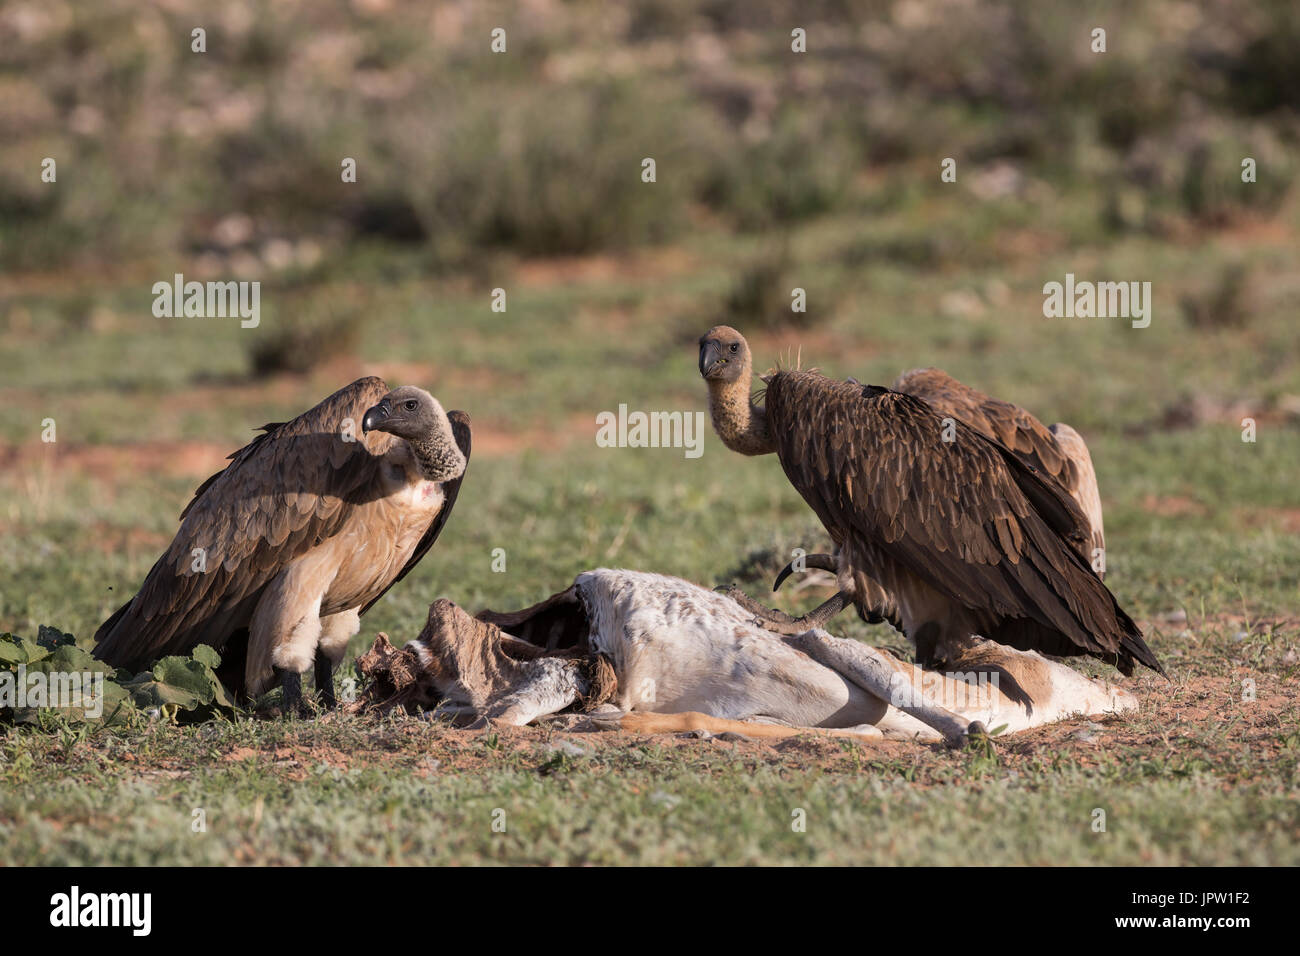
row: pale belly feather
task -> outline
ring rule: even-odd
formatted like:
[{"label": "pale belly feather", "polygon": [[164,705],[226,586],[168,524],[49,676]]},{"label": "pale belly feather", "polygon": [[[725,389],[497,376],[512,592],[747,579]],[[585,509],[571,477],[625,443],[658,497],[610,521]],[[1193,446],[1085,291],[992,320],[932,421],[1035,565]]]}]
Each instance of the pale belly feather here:
[{"label": "pale belly feather", "polygon": [[347,530],[335,539],[339,561],[338,569],[323,601],[322,614],[353,608],[365,604],[381,592],[400,572],[440,511],[446,497],[439,482],[419,481],[401,486],[389,495],[359,506]]}]

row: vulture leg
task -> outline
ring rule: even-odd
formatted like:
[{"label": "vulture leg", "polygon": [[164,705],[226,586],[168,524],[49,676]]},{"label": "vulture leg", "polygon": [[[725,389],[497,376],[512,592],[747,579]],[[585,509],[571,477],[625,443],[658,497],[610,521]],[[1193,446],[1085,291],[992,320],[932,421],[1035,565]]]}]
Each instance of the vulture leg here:
[{"label": "vulture leg", "polygon": [[[828,571],[838,575],[838,562],[833,554],[806,554],[804,561],[805,569],[818,569]],[[858,610],[860,618],[867,624],[878,624],[887,620],[886,615],[879,611],[866,609],[859,603]],[[793,560],[779,572],[773,584],[773,592],[778,591],[786,579],[796,571]],[[833,614],[819,620],[813,617],[821,608],[799,620],[810,622],[811,626],[822,626]],[[800,632],[782,632],[788,635]],[[895,623],[895,627],[900,630],[899,625]]]},{"label": "vulture leg", "polygon": [[323,707],[330,709],[336,706],[333,682],[333,674],[345,655],[349,641],[360,630],[359,607],[320,618],[321,631],[314,657],[316,692]]},{"label": "vulture leg", "polygon": [[322,651],[318,649],[315,658],[315,681],[316,691],[321,704],[326,709],[332,709],[337,705],[333,682],[334,666],[333,661]]},{"label": "vulture leg", "polygon": [[848,595],[841,591],[802,617],[795,618],[779,610],[768,608],[749,597],[733,585],[715,589],[730,598],[747,611],[755,615],[755,624],[767,630],[787,636],[801,634],[809,630],[822,627],[832,618],[841,612],[850,602]]},{"label": "vulture leg", "polygon": [[275,672],[281,684],[283,699],[282,711],[286,715],[295,713],[301,716],[306,716],[306,708],[302,697],[301,680],[301,674],[292,670],[276,667]]}]

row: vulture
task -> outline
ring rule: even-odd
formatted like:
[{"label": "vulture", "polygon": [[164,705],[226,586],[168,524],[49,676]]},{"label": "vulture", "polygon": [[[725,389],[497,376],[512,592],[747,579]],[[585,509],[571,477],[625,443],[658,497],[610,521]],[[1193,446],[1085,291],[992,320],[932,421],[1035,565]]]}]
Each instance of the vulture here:
[{"label": "vulture", "polygon": [[867,621],[887,620],[911,640],[923,667],[940,668],[983,640],[1056,656],[1092,655],[1131,675],[1136,661],[1162,674],[1161,665],[1089,561],[1092,543],[1101,539],[1100,509],[1090,460],[1073,430],[1053,433],[1017,407],[995,401],[935,370],[908,373],[892,388],[833,380],[815,371],[781,369],[766,376],[761,406],[750,397],[752,358],[744,337],[732,327],[716,326],[699,339],[699,371],[706,382],[714,430],[729,449],[745,455],[776,454],[788,479],[817,515],[835,544],[834,556],[808,556],[808,565],[835,571],[840,592],[804,618],[791,619],[731,592],[772,627],[792,635],[819,626],[852,602]]},{"label": "vulture", "polygon": [[364,377],[343,388],[289,422],[269,424],[250,443],[230,456],[231,464],[201,484],[181,514],[179,531],[136,595],[108,619],[97,631],[94,655],[112,666],[138,670],[164,655],[190,653],[198,644],[208,644],[224,655],[220,675],[237,691],[251,699],[268,690],[278,676],[287,709],[302,709],[301,674],[314,663],[317,690],[326,706],[333,705],[332,675],[364,613],[423,558],[445,526],[456,499],[470,453],[470,422],[464,411],[446,412],[432,394],[412,386],[391,389],[378,377]]}]

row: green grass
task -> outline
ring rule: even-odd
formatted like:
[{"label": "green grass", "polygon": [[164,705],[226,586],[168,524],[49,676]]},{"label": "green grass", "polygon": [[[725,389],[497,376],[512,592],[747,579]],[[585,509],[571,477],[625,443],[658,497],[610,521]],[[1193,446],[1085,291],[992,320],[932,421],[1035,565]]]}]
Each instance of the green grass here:
[{"label": "green grass", "polygon": [[[1174,251],[1154,241],[1131,241],[1116,264],[1158,283],[1155,323],[1140,332],[1098,320],[1069,326],[1043,319],[1034,285],[1071,267],[1070,256],[1038,267],[957,268],[942,275],[888,265],[850,270],[816,255],[843,230],[829,220],[795,235],[794,250],[840,307],[810,331],[756,342],[762,361],[804,339],[803,360],[834,374],[888,382],[899,369],[932,363],[1087,433],[1106,499],[1110,584],[1175,672],[1176,686],[1145,678],[1138,689],[1151,711],[1115,727],[1116,746],[1096,748],[1053,730],[1000,744],[999,763],[971,754],[819,745],[808,750],[579,740],[590,756],[560,757],[545,749],[546,730],[492,738],[417,725],[347,721],[330,727],[249,721],[182,729],[159,723],[76,741],[74,735],[9,729],[0,746],[0,857],[6,862],[344,862],[1297,863],[1295,651],[1300,588],[1300,490],[1288,477],[1300,455],[1300,431],[1274,399],[1300,393],[1296,354],[1279,349],[1290,328],[1290,272],[1280,257],[1258,284],[1257,306],[1244,332],[1193,331],[1163,302],[1198,262],[1221,257],[1213,242]],[[750,245],[709,239],[667,276],[514,284],[507,314],[490,314],[486,294],[419,277],[375,286],[363,361],[428,363],[435,392],[501,437],[475,457],[453,521],[435,552],[368,617],[354,651],[380,629],[402,642],[419,632],[429,600],[446,595],[469,607],[518,608],[566,586],[577,571],[606,564],[652,569],[711,584],[734,580],[760,594],[792,547],[821,548],[827,539],[772,460],[729,455],[709,432],[700,460],[673,450],[594,448],[595,412],[616,407],[703,409],[692,345],[680,328],[708,326],[705,302],[723,298]],[[229,402],[186,400],[215,367],[238,375],[242,332],[156,324],[140,309],[124,315],[112,347],[145,362],[103,362],[98,334],[40,342],[9,336],[5,434],[28,449],[42,414],[58,418],[60,439],[48,470],[37,461],[7,472],[0,627],[26,633],[50,622],[87,640],[97,624],[140,580],[175,527],[175,516],[198,477],[60,466],[63,444],[188,439],[234,448],[252,426],[307,405],[357,369],[322,369],[307,377],[214,386]],[[1224,405],[1241,398],[1261,409],[1258,442],[1246,445],[1233,419],[1164,428],[1163,411],[1198,394]],[[975,349],[972,320],[945,316],[934,301],[942,288],[984,289],[991,278],[1005,281],[1011,297],[984,320],[991,338]],[[1262,712],[1230,704],[1244,675],[1276,691]],[[898,634],[842,617],[841,632],[899,648]],[[1207,693],[1218,702],[1199,726],[1188,726],[1181,696]],[[189,831],[194,807],[208,811],[207,833]],[[1092,808],[1107,810],[1108,832],[1090,830]],[[793,808],[807,810],[807,832],[790,831]],[[490,572],[495,547],[507,549],[507,572]],[[507,833],[491,830],[493,808],[507,811]],[[786,605],[810,606],[822,597],[812,589]]]},{"label": "green grass", "polygon": [[[759,368],[781,360],[885,385],[906,369],[930,364],[1086,435],[1098,470],[1106,516],[1108,583],[1174,676],[1134,680],[1143,713],[1094,726],[1078,721],[999,741],[996,754],[806,740],[767,744],[571,735],[586,755],[556,753],[550,728],[480,735],[409,720],[142,722],[108,733],[60,725],[0,729],[0,863],[819,863],[1300,864],[1296,679],[1300,601],[1300,365],[1294,115],[1267,77],[1293,75],[1295,18],[1281,2],[1248,19],[1202,5],[1193,24],[1103,3],[1113,53],[1081,60],[1077,30],[1095,14],[1014,3],[1013,23],[983,3],[907,28],[880,4],[869,50],[818,4],[806,19],[815,50],[792,69],[780,4],[714,3],[707,14],[646,0],[625,19],[596,17],[584,2],[511,26],[510,58],[464,47],[417,2],[372,21],[341,5],[290,11],[252,1],[247,29],[213,30],[209,58],[196,63],[170,34],[182,12],[139,30],[132,4],[111,2],[0,53],[0,292],[0,632],[54,625],[88,643],[98,624],[139,586],[207,465],[363,373],[423,386],[474,417],[477,447],[454,517],[434,552],[367,616],[354,655],[381,629],[399,643],[416,636],[435,597],[472,608],[516,609],[566,587],[577,572],[602,565],[652,570],[763,594],[793,548],[823,549],[828,538],[772,459],[733,456],[708,431],[699,460],[672,449],[597,449],[595,415],[618,408],[703,411],[694,341],[718,320],[755,328],[725,312],[746,277],[777,261],[775,293],[807,289],[808,325],[750,334]],[[315,243],[320,259],[277,271],[261,262],[263,323],[153,318],[151,286],[215,253],[222,277],[267,237]],[[1042,285],[1065,276],[1153,282],[1154,321],[1044,319]],[[257,344],[339,314],[349,315],[356,348],[301,375],[251,376]],[[390,243],[353,224],[366,205],[415,216],[427,235]],[[213,253],[214,222],[237,212],[254,218],[259,239]],[[1024,178],[1020,194],[981,199],[978,176],[1001,161]],[[838,632],[902,649],[901,636],[843,615]],[[1186,302],[1233,305],[1235,325],[1187,321]],[[37,189],[31,156],[60,155],[59,192]],[[639,158],[659,148],[661,181],[634,194]],[[484,36],[506,9],[489,4],[463,24],[464,36]],[[103,127],[72,134],[65,105],[95,108]],[[357,155],[359,190],[340,193],[336,157]],[[184,134],[181,113],[248,106]],[[1260,158],[1259,188],[1240,188],[1236,163],[1247,152]],[[786,588],[781,606],[802,611],[826,594]],[[940,183],[937,156],[959,158],[959,183]],[[1207,67],[1193,52],[1207,39],[1222,61]],[[40,444],[44,418],[57,421],[58,442]],[[1241,441],[1243,416],[1257,419],[1257,441]],[[505,314],[489,308],[496,287],[509,295]],[[494,548],[506,549],[507,571],[491,571]],[[611,62],[631,78],[606,89]],[[791,831],[793,809],[806,810],[806,832]],[[206,832],[191,831],[193,809],[207,812]]]},{"label": "green grass", "polygon": [[[544,732],[527,730],[502,735],[466,734],[403,721],[353,721],[333,726],[241,721],[186,728],[154,727],[126,741],[106,736],[72,743],[49,736],[12,734],[0,750],[0,831],[7,863],[98,864],[342,863],[737,864],[765,863],[982,865],[995,864],[1290,864],[1300,862],[1294,793],[1295,733],[1282,760],[1267,768],[1257,759],[1236,760],[1237,785],[1225,786],[1217,767],[1186,752],[1136,759],[1130,750],[1038,759],[1011,753],[999,765],[976,753],[877,755],[852,743],[758,751],[709,742],[581,742],[585,752],[574,757],[552,750]],[[1187,743],[1213,745],[1213,731],[1186,727]],[[1105,812],[1105,832],[1093,830],[1097,809]]]}]

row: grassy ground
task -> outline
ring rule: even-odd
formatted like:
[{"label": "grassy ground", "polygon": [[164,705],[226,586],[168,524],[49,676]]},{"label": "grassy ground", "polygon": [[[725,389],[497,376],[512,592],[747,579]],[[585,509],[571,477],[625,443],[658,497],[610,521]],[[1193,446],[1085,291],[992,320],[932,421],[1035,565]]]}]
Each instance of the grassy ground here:
[{"label": "grassy ground", "polygon": [[[1131,274],[1161,276],[1150,329],[1043,320],[1035,287],[1069,263],[954,270],[937,284],[899,268],[833,269],[819,253],[839,231],[826,225],[800,236],[812,298],[834,297],[836,311],[813,330],[757,336],[757,354],[774,359],[794,348],[829,372],[884,382],[902,368],[929,362],[1082,429],[1091,440],[1107,506],[1110,585],[1147,631],[1174,680],[1137,679],[1145,710],[1135,718],[1048,728],[1001,744],[998,757],[923,747],[802,742],[773,746],[670,739],[576,739],[584,755],[565,755],[544,729],[489,736],[396,722],[157,724],[119,734],[9,730],[0,745],[0,841],[5,862],[575,861],[608,862],[1298,862],[1296,667],[1300,493],[1285,477],[1300,457],[1300,432],[1282,409],[1300,389],[1294,350],[1286,351],[1295,286],[1289,236],[1239,239],[1233,252],[1264,262],[1249,330],[1208,334],[1189,330],[1168,300],[1226,252],[1222,239],[1177,248],[1133,243],[1119,260]],[[482,294],[418,278],[376,288],[375,318],[357,356],[303,377],[238,379],[238,332],[230,332],[229,381],[203,372],[224,359],[219,341],[197,354],[193,330],[121,315],[107,348],[142,360],[106,361],[94,346],[43,334],[9,335],[3,425],[12,442],[5,471],[3,628],[25,633],[51,622],[86,639],[164,547],[188,490],[258,423],[289,413],[363,370],[430,385],[447,402],[475,413],[479,448],[449,532],[420,570],[370,614],[358,648],[381,628],[401,641],[418,633],[428,601],[444,594],[469,607],[514,608],[556,591],[589,566],[620,565],[675,573],[707,583],[736,580],[758,594],[792,547],[819,547],[825,537],[771,460],[731,456],[709,434],[696,461],[676,450],[596,449],[594,414],[608,407],[703,409],[683,304],[725,288],[745,250],[725,246],[627,259],[537,262],[508,276],[509,312],[493,316]],[[946,288],[983,292],[999,279],[1008,292],[986,317],[952,317],[938,304]],[[843,632],[898,647],[898,635],[843,617]],[[55,445],[26,441],[47,414],[59,423]],[[1241,442],[1241,415],[1258,417],[1258,442]],[[507,572],[490,572],[492,549],[506,548]],[[207,811],[207,833],[190,832],[193,809]],[[1107,833],[1092,832],[1093,809],[1107,811]],[[795,808],[807,811],[807,832],[790,830]],[[1257,681],[1257,701],[1242,702],[1244,679]],[[795,603],[809,607],[825,593],[809,587]],[[492,831],[495,809],[506,811],[507,832]],[[1082,249],[1073,261],[1119,255]]]},{"label": "grassy ground", "polygon": [[[1135,717],[1065,723],[998,742],[996,753],[805,739],[775,743],[565,734],[548,727],[482,734],[404,720],[149,722],[109,733],[64,725],[0,730],[0,863],[581,862],[608,863],[1300,863],[1298,652],[1300,624],[1300,366],[1294,318],[1300,305],[1300,204],[1276,178],[1294,155],[1263,122],[1173,54],[1112,26],[1117,55],[1096,78],[1077,56],[1040,84],[1005,91],[942,23],[882,28],[868,44],[887,77],[859,70],[852,42],[794,79],[771,66],[788,44],[769,41],[766,21],[727,33],[734,89],[718,80],[702,45],[681,65],[664,42],[685,6],[645,3],[630,24],[571,14],[577,53],[560,57],[556,18],[515,32],[525,57],[495,82],[550,90],[567,111],[608,54],[611,29],[638,36],[618,69],[684,84],[662,112],[684,144],[701,130],[700,104],[770,80],[779,103],[797,87],[821,103],[861,73],[866,127],[824,140],[835,117],[764,152],[694,157],[690,181],[624,207],[534,208],[533,168],[582,168],[574,157],[524,153],[483,173],[512,197],[508,236],[499,209],[450,223],[444,201],[475,177],[466,139],[425,181],[409,171],[425,153],[401,98],[483,111],[482,76],[458,95],[416,96],[429,75],[478,75],[482,60],[456,66],[451,27],[428,58],[399,28],[360,27],[363,45],[299,45],[279,15],[222,28],[242,38],[244,83],[216,100],[250,95],[269,116],[159,134],[150,117],[197,109],[232,75],[226,51],[196,81],[176,62],[131,48],[166,36],[112,3],[98,22],[58,26],[72,36],[8,48],[31,71],[87,48],[86,70],[0,83],[11,139],[0,157],[0,583],[0,630],[29,634],[50,623],[88,643],[97,625],[133,591],[172,535],[187,495],[260,425],[296,413],[362,373],[423,386],[475,418],[475,455],[452,522],[430,557],[366,617],[354,654],[382,629],[400,643],[418,634],[430,601],[444,595],[469,608],[515,609],[567,586],[576,572],[603,565],[653,570],[762,593],[793,548],[821,549],[826,536],[771,458],[741,459],[707,433],[698,460],[677,449],[597,449],[595,415],[616,409],[703,411],[694,340],[717,321],[745,330],[760,364],[794,361],[885,385],[904,369],[930,364],[1085,434],[1097,465],[1106,513],[1108,582],[1172,674],[1128,681],[1144,705]],[[243,249],[208,242],[225,202],[257,216],[259,236],[320,239],[319,260],[262,273],[263,324],[153,318],[151,284],[177,271],[237,274]],[[417,242],[336,231],[338,205],[308,173],[266,178],[303,141],[328,173],[374,122],[366,202],[413,206],[430,233]],[[16,150],[74,149],[92,133],[52,132],[59,108],[97,94],[103,129],[133,133],[80,151],[96,175],[66,176],[70,198],[42,206],[11,171]],[[1144,330],[1117,319],[1044,319],[1042,285],[1065,276],[1153,282],[1153,324]],[[1267,202],[1202,197],[1178,136],[1202,130],[1228,182],[1244,148],[1274,158]],[[340,340],[304,372],[250,373],[259,346],[273,355],[303,315]],[[396,103],[329,109],[331,67],[299,62],[346,51]],[[1124,136],[1130,108],[1175,172],[1116,188],[1144,140]],[[803,202],[773,220],[751,217],[787,168]],[[902,649],[899,634],[842,616],[840,633]],[[1222,112],[1196,120],[1165,105],[1200,94]],[[935,144],[962,157],[958,183],[939,182]],[[709,165],[754,171],[745,189],[713,181]],[[625,123],[608,144],[614,156],[645,154]],[[827,592],[814,586],[784,594],[786,609],[813,607]],[[1262,84],[1288,45],[1247,57]],[[809,311],[797,325],[787,308],[792,287],[807,289]],[[1058,25],[1027,12],[1029,30],[1064,43]],[[1019,185],[1001,193],[980,176],[1011,168]],[[1173,18],[1179,41],[1214,22]],[[601,158],[600,198],[623,189]],[[799,165],[821,142],[826,146],[828,170]],[[637,236],[590,235],[615,218]],[[661,235],[646,226],[662,209],[675,224]],[[492,289],[507,290],[507,312],[490,310]],[[1039,62],[1026,42],[1006,62]],[[653,110],[633,94],[617,113]],[[493,549],[506,549],[506,572],[491,571]],[[1256,421],[1256,441],[1242,442],[1243,418]],[[52,417],[58,441],[39,440]]]}]

